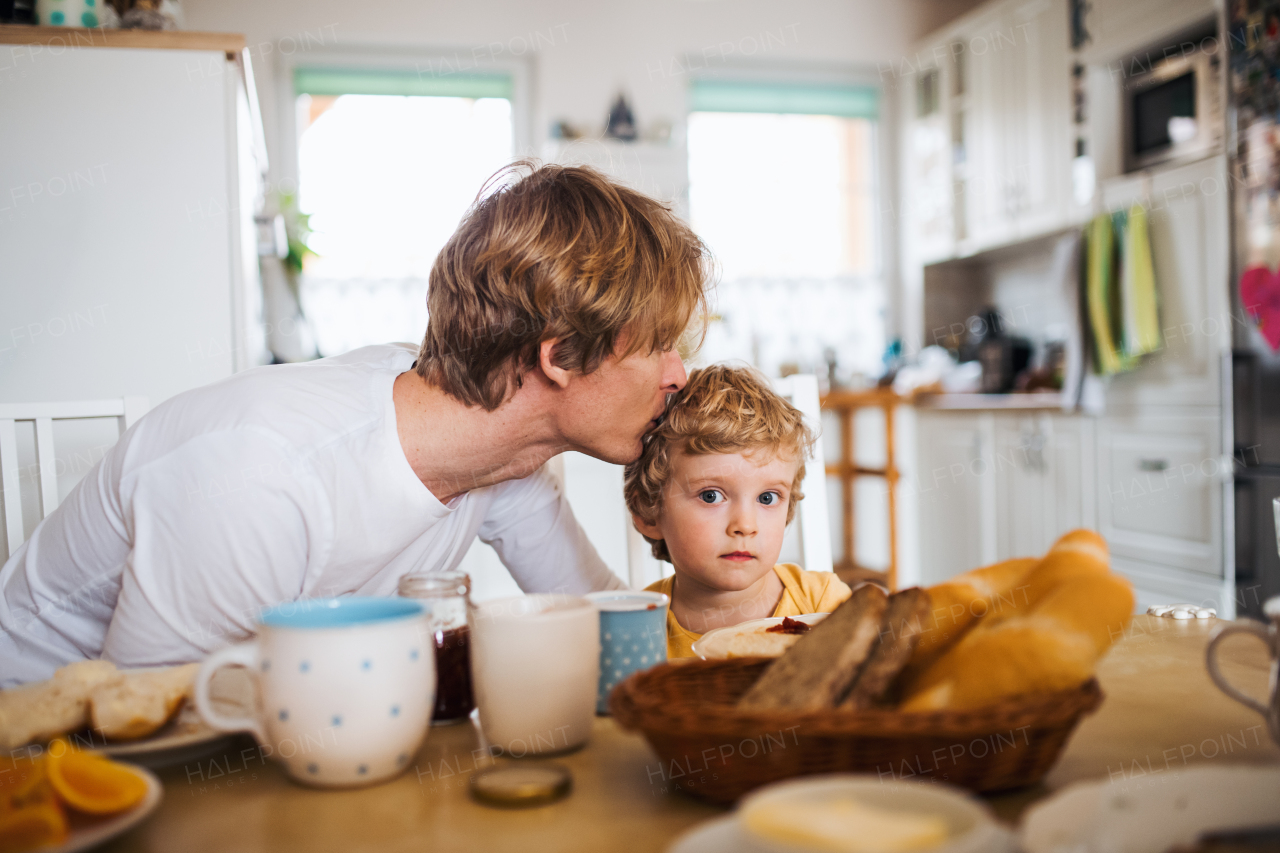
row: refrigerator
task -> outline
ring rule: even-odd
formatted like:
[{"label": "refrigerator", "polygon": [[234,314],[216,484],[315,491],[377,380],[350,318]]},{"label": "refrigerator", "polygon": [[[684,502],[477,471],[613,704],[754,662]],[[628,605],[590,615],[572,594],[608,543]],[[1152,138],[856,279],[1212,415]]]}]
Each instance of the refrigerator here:
[{"label": "refrigerator", "polygon": [[1234,450],[1234,499],[1236,604],[1238,613],[1260,618],[1262,602],[1280,594],[1280,557],[1273,501],[1280,496],[1280,0],[1233,0],[1227,8],[1229,62],[1227,118],[1230,142],[1234,253],[1232,279],[1232,378]]}]

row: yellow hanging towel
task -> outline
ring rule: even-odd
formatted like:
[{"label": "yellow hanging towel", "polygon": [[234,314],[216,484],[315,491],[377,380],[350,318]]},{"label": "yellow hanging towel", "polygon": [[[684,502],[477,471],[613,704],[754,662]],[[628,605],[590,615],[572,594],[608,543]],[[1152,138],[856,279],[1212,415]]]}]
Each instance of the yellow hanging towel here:
[{"label": "yellow hanging towel", "polygon": [[1086,298],[1090,328],[1095,346],[1097,372],[1103,375],[1111,375],[1125,368],[1118,353],[1112,329],[1111,297],[1114,286],[1114,246],[1112,217],[1106,214],[1100,214],[1093,219],[1087,229],[1086,288]]},{"label": "yellow hanging towel", "polygon": [[1163,343],[1158,316],[1158,303],[1146,210],[1141,204],[1135,204],[1130,208],[1121,250],[1123,261],[1122,292],[1122,305],[1124,328],[1123,353],[1128,360],[1161,350]]}]

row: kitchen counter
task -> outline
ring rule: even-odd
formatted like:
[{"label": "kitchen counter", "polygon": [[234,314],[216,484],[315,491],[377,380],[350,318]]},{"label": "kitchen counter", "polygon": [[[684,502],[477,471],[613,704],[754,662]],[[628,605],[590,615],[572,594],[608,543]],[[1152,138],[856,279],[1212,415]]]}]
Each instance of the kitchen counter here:
[{"label": "kitchen counter", "polygon": [[[210,851],[466,851],[662,851],[687,827],[723,812],[673,791],[676,782],[697,785],[697,778],[670,778],[640,736],[621,731],[611,718],[596,718],[591,743],[577,752],[554,760],[572,769],[575,791],[564,801],[532,810],[508,811],[481,806],[468,799],[467,780],[476,765],[474,736],[469,726],[433,728],[409,771],[393,781],[360,790],[311,790],[289,781],[275,765],[263,763],[251,741],[242,741],[228,753],[161,770],[166,796],[157,813],[140,826],[101,849],[107,851],[205,850]],[[1012,823],[1033,802],[1077,780],[1109,779],[1118,786],[1147,784],[1164,773],[1197,764],[1233,762],[1280,765],[1280,749],[1269,740],[1260,717],[1226,697],[1212,685],[1204,667],[1204,649],[1214,620],[1175,621],[1142,615],[1137,617],[1100,665],[1098,676],[1106,697],[1098,712],[1084,719],[1043,784],[1023,791],[987,798],[1001,819]],[[1243,689],[1261,696],[1267,685],[1268,664],[1262,643],[1237,636],[1222,646],[1223,672]]]},{"label": "kitchen counter", "polygon": [[1029,393],[989,394],[969,393],[927,393],[918,395],[913,402],[916,407],[924,409],[943,410],[1062,410],[1062,395],[1057,392],[1035,392]]}]

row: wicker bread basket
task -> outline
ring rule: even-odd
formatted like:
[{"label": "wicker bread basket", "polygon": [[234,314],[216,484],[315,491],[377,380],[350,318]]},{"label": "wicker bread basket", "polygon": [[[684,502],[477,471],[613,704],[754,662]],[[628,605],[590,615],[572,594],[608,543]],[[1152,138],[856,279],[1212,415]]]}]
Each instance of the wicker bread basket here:
[{"label": "wicker bread basket", "polygon": [[882,778],[943,781],[984,793],[1035,784],[1048,772],[1081,716],[1097,708],[1103,697],[1095,679],[1072,691],[1015,698],[978,710],[903,714],[895,710],[743,713],[734,709],[735,703],[769,663],[767,658],[738,659],[665,664],[634,674],[613,690],[610,709],[622,728],[641,731],[661,761],[649,769],[650,783],[668,791],[680,791],[715,803],[729,804],[758,786],[792,777],[833,772],[875,773]]}]

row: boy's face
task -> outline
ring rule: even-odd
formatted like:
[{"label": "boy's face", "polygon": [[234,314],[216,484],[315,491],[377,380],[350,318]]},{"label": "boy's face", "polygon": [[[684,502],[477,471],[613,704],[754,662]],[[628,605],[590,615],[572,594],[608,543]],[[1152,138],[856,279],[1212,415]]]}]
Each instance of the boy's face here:
[{"label": "boy's face", "polygon": [[685,577],[708,588],[722,591],[748,589],[776,564],[785,532],[791,489],[800,461],[789,454],[754,451],[746,453],[690,455],[678,451],[672,458],[673,474],[664,492],[658,523],[649,526],[637,520],[638,528],[652,539],[664,539],[675,566]]}]

